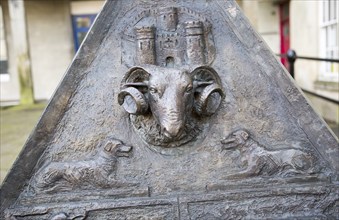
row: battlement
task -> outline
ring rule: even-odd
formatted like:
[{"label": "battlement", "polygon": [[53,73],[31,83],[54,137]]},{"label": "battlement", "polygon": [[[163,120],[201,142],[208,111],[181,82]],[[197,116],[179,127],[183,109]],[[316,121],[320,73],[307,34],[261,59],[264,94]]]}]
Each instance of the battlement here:
[{"label": "battlement", "polygon": [[161,40],[161,39],[176,38],[180,37],[181,36],[177,33],[169,33],[165,34],[159,34],[158,33],[157,38]]},{"label": "battlement", "polygon": [[160,11],[159,12],[160,15],[166,15],[173,14],[177,14],[177,8],[173,7],[167,7],[169,8],[165,8]]},{"label": "battlement", "polygon": [[144,39],[154,39],[155,30],[153,26],[149,27],[143,27],[145,26],[138,28],[135,29],[136,34],[136,38],[139,40]]},{"label": "battlement", "polygon": [[185,30],[186,36],[197,35],[202,35],[203,33],[203,23],[200,21],[187,21],[189,22],[185,22]]}]

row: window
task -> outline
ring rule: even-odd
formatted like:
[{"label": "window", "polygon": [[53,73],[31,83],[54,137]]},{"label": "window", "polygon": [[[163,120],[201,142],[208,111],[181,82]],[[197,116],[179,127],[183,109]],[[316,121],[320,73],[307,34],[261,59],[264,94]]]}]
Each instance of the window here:
[{"label": "window", "polygon": [[76,52],[79,48],[86,35],[94,21],[96,16],[96,14],[90,14],[86,15],[73,15],[72,18],[73,28],[74,36],[75,50]]},{"label": "window", "polygon": [[7,51],[6,38],[4,24],[3,14],[1,4],[0,6],[0,81],[7,81],[9,80],[8,67]]},{"label": "window", "polygon": [[[339,42],[339,2],[336,0],[323,0],[319,1],[320,7],[320,20],[321,18],[320,25],[320,47],[321,57],[333,59],[339,59],[339,52],[338,48]],[[320,71],[319,80],[326,81],[339,81],[339,63],[322,62]]]}]

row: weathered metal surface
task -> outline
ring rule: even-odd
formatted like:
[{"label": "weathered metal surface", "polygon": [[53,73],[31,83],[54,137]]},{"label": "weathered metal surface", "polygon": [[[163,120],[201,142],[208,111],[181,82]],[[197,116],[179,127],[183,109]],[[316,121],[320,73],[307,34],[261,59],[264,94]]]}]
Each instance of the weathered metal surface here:
[{"label": "weathered metal surface", "polygon": [[197,219],[334,218],[338,217],[339,188],[338,183],[339,157],[338,142],[326,125],[315,113],[283,68],[250,26],[233,1],[133,0],[127,1],[108,1],[36,128],[3,185],[1,191],[1,216],[12,219]]}]

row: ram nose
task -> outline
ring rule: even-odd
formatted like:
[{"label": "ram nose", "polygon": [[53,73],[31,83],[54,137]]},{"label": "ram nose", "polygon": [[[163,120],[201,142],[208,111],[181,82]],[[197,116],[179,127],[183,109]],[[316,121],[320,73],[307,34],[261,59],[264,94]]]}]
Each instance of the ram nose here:
[{"label": "ram nose", "polygon": [[174,125],[164,126],[163,129],[163,133],[166,137],[171,139],[179,137],[181,135],[183,128],[184,127],[180,124],[178,125]]}]

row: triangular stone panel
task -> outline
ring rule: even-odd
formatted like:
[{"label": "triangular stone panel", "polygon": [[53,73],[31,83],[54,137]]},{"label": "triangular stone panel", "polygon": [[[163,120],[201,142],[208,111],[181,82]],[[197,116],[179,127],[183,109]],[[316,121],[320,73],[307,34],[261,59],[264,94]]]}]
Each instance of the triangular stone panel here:
[{"label": "triangular stone panel", "polygon": [[64,78],[1,188],[1,216],[10,219],[229,219],[247,218],[251,219],[294,218],[334,218],[338,216],[338,182],[339,158],[338,141],[322,119],[314,111],[289,75],[263,41],[255,32],[234,1],[137,0],[121,1],[107,1]]}]

